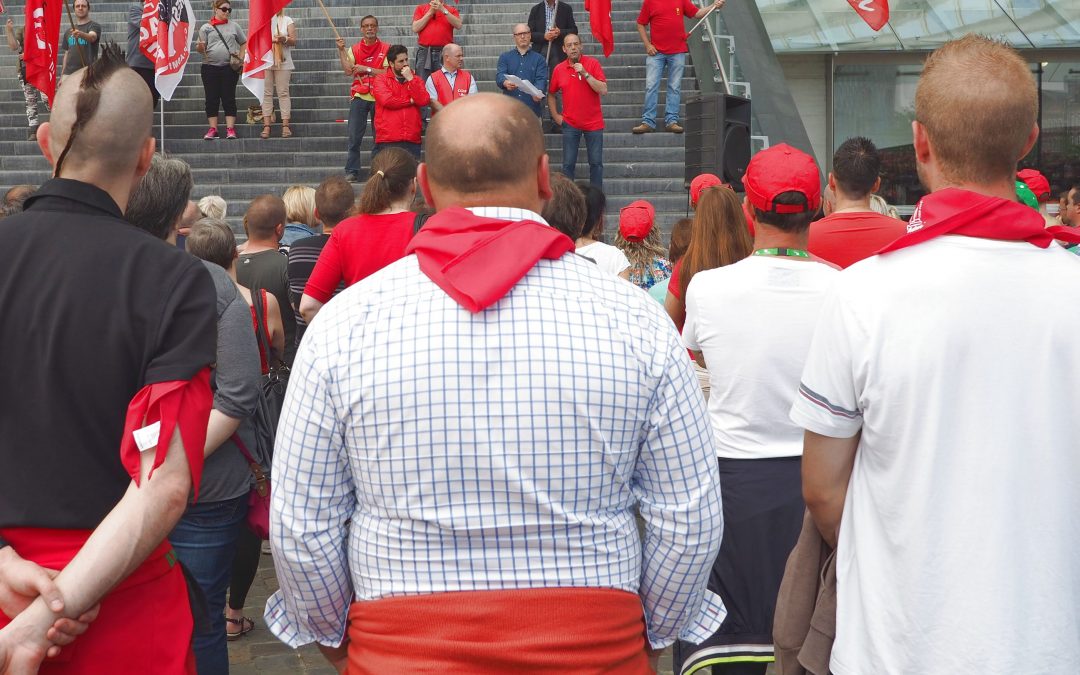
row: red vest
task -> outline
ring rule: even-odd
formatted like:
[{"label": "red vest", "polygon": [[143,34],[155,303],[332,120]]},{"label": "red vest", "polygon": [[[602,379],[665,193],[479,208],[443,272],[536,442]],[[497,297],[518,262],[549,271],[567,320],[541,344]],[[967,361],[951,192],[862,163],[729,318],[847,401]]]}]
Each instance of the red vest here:
[{"label": "red vest", "polygon": [[463,69],[458,70],[453,88],[441,67],[439,70],[432,73],[431,76],[437,95],[438,100],[441,104],[445,105],[455,100],[466,96],[471,88],[472,80],[471,75]]},{"label": "red vest", "polygon": [[378,73],[383,70],[383,64],[389,48],[387,44],[377,40],[374,45],[369,46],[362,41],[356,43],[351,47],[355,65],[373,68],[377,73],[373,75],[355,76],[352,84],[350,96],[371,94],[374,80]]}]

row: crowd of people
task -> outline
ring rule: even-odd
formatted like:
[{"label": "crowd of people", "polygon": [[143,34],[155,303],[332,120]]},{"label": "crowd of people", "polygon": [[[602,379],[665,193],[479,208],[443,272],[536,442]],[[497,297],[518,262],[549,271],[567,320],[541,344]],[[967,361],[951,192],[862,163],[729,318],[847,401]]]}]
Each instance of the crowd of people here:
[{"label": "crowd of people", "polygon": [[[138,74],[112,44],[63,80],[49,121],[36,136],[55,177],[41,186],[12,187],[3,198],[0,243],[8,253],[0,300],[13,318],[0,324],[0,345],[12,356],[0,370],[0,673],[228,673],[227,641],[242,638],[260,622],[291,648],[314,643],[340,673],[654,673],[660,651],[672,646],[676,673],[761,675],[775,659],[781,673],[1072,673],[1080,668],[1079,457],[1071,421],[1080,357],[1073,346],[1080,323],[1059,292],[1080,283],[1080,185],[1064,194],[1059,220],[1049,218],[1050,184],[1037,170],[1015,170],[1038,137],[1036,84],[1023,58],[990,38],[967,36],[930,56],[915,93],[914,156],[928,193],[907,223],[874,206],[882,164],[872,141],[857,136],[840,144],[825,183],[813,157],[782,142],[756,154],[745,171],[743,196],[709,173],[689,186],[694,215],[673,225],[666,247],[654,208],[640,199],[623,208],[605,243],[605,198],[599,175],[582,184],[551,168],[533,95],[471,94],[458,45],[432,38],[416,54],[417,75],[403,46],[354,46],[341,59],[356,77],[354,103],[358,121],[389,88],[416,116],[375,115],[376,139],[381,125],[418,131],[422,105],[432,106],[424,163],[411,140],[387,141],[373,159],[358,196],[355,175],[262,195],[243,206],[244,241],[238,245],[220,196],[190,200],[197,187],[183,161],[156,155],[149,115],[154,99]],[[539,34],[568,56],[551,73],[549,93],[563,92],[563,111],[548,100],[553,121],[590,141],[588,124],[564,126],[577,98],[606,89],[599,66],[580,54],[580,37],[552,28]],[[247,594],[268,537],[279,585],[260,618],[244,615]],[[417,8],[413,29],[452,32],[461,16],[437,0]],[[207,53],[244,37],[228,26],[228,0],[215,0],[220,19],[199,35]],[[509,69],[532,61],[517,28]]]},{"label": "crowd of people", "polygon": [[[341,36],[335,40],[342,72],[351,78],[345,174],[350,183],[361,181],[361,147],[370,121],[375,130],[371,159],[386,147],[400,147],[420,158],[422,134],[432,116],[451,101],[479,92],[476,79],[464,67],[464,50],[452,40],[464,24],[457,4],[431,0],[415,6],[411,28],[417,43],[411,63],[407,45],[385,43],[379,39],[379,20],[373,15],[364,15],[359,22],[361,40],[349,46]],[[585,54],[571,4],[557,0],[542,0],[530,9],[526,22],[513,26],[514,48],[499,56],[494,84],[503,93],[525,102],[543,120],[546,133],[561,133],[563,144],[563,172],[573,180],[582,138],[586,145],[589,182],[602,190],[604,119],[601,100],[608,92],[607,79],[599,61]],[[725,0],[715,0],[708,8],[699,8],[687,0],[644,0],[636,24],[646,52],[645,98],[641,124],[633,128],[635,135],[655,130],[659,82],[667,71],[664,130],[683,133],[679,120],[683,69],[688,49],[683,20],[723,7]],[[246,30],[232,18],[232,0],[211,0],[211,19],[196,29],[194,48],[201,56],[200,72],[208,127],[204,140],[238,139],[236,91],[247,43]],[[295,66],[291,53],[298,43],[298,24],[282,10],[270,20],[274,64],[266,71],[261,105],[262,139],[270,139],[276,118],[274,102],[276,94],[283,138],[292,137],[290,83]],[[62,39],[62,76],[96,61],[103,34],[101,25],[90,19],[89,0],[76,0],[74,13],[78,20]],[[127,63],[142,76],[158,103],[153,66],[139,48],[143,3],[131,2],[127,19]],[[35,138],[41,96],[20,71],[31,139]],[[22,54],[22,31],[7,21],[7,37],[10,49]],[[225,131],[219,132],[219,114],[224,113]]]}]

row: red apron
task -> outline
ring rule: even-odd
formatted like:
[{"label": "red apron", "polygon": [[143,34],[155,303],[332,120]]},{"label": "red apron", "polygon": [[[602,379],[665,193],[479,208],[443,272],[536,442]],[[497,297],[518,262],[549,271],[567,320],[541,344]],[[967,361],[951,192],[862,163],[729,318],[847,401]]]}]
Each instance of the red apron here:
[{"label": "red apron", "polygon": [[[63,648],[59,657],[45,661],[39,672],[43,675],[146,675],[195,675],[195,661],[191,646],[193,623],[185,580],[170,543],[166,540],[154,550],[146,560],[102,600],[98,617],[74,643]],[[0,533],[22,557],[46,568],[63,569],[88,539],[91,531],[32,528],[9,528]],[[0,612],[0,629],[11,621]]]}]

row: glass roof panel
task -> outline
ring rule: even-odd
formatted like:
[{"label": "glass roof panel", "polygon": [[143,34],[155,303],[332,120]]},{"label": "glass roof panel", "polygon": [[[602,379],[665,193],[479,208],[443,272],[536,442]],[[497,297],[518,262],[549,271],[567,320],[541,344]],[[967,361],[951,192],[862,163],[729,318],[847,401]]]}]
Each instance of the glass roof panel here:
[{"label": "glass roof panel", "polygon": [[756,0],[775,50],[779,53],[789,52],[929,50],[971,31],[1002,39],[1017,48],[1045,48],[1080,47],[1080,0],[892,0],[890,23],[877,33],[871,30],[845,0]]}]

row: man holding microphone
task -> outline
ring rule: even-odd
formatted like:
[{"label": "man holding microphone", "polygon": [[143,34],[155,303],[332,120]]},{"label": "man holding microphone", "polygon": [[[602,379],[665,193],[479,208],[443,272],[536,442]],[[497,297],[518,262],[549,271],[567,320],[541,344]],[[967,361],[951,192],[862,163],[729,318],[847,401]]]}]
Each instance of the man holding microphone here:
[{"label": "man holding microphone", "polygon": [[[607,82],[599,62],[595,59],[582,54],[581,40],[578,35],[572,34],[565,37],[563,48],[568,58],[553,69],[549,88],[548,105],[552,119],[562,127],[563,149],[563,173],[573,181],[581,137],[585,138],[588,159],[590,184],[602,190],[603,172],[603,137],[604,123],[600,98],[608,92]],[[558,91],[562,91],[563,114],[558,113],[555,96]]]}]

